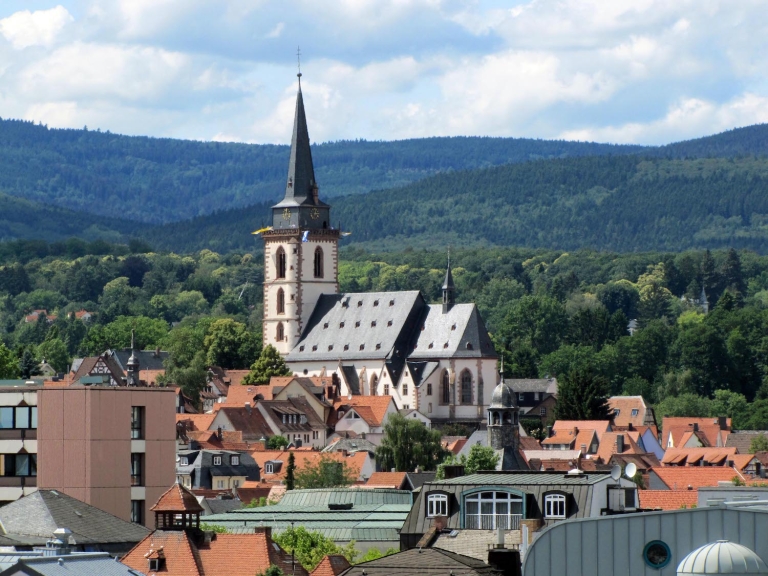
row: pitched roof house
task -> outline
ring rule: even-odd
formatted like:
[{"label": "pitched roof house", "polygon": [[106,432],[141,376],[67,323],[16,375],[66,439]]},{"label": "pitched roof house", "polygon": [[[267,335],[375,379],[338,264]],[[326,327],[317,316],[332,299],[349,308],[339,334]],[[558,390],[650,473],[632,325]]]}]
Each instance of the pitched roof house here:
[{"label": "pitched roof house", "polygon": [[608,404],[613,414],[613,421],[612,428],[620,430],[637,429],[644,426],[651,427],[656,435],[658,435],[657,425],[654,411],[651,407],[647,406],[642,396],[615,396],[608,398]]},{"label": "pitched roof house", "polygon": [[733,466],[733,459],[737,452],[737,448],[709,448],[697,447],[695,448],[668,448],[665,452],[664,456],[661,462],[663,466]]},{"label": "pitched roof house", "polygon": [[675,510],[683,508],[693,508],[697,506],[698,500],[698,491],[694,489],[682,489],[680,490],[639,490],[638,494],[640,501],[640,508],[647,510]]},{"label": "pitched roof house", "polygon": [[247,453],[221,450],[189,450],[178,452],[178,460],[176,466],[176,479],[187,488],[225,490],[240,487],[247,481],[258,481],[260,477],[260,469],[251,455]]},{"label": "pitched roof house", "polygon": [[719,482],[729,482],[736,478],[745,481],[746,477],[733,467],[704,467],[672,466],[661,466],[650,470],[648,488],[652,490],[677,490],[690,488],[695,489],[702,487],[717,486]]},{"label": "pitched roof house", "polygon": [[724,417],[712,418],[672,417],[664,417],[662,424],[662,445],[664,449],[670,448],[701,447],[724,447],[732,429],[732,419]]},{"label": "pitched roof house", "polygon": [[465,576],[501,576],[509,573],[504,570],[487,564],[482,560],[437,548],[425,548],[409,550],[352,566],[347,571],[343,572],[343,576],[395,576],[442,575],[453,574]]},{"label": "pitched roof house", "polygon": [[136,570],[152,576],[159,574],[194,576],[249,576],[264,571],[272,565],[277,565],[285,572],[306,576],[308,572],[299,565],[293,565],[289,554],[285,553],[272,539],[270,528],[254,527],[249,534],[216,534],[199,530],[200,515],[203,510],[194,495],[182,486],[176,484],[164,494],[151,509],[155,514],[157,528],[121,559],[122,563]]}]

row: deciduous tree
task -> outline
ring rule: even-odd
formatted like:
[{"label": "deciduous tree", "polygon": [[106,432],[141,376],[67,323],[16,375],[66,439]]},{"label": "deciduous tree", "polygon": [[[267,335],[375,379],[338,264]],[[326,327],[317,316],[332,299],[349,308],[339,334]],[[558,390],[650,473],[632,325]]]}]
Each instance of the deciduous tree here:
[{"label": "deciduous tree", "polygon": [[439,431],[428,429],[421,421],[414,419],[407,419],[399,414],[392,414],[385,425],[382,441],[376,450],[376,458],[382,469],[387,470],[394,468],[398,471],[412,471],[417,467],[423,470],[434,470],[447,454],[441,443],[441,435]]},{"label": "deciduous tree", "polygon": [[292,375],[292,371],[288,368],[279,352],[272,345],[268,345],[262,350],[258,359],[251,365],[249,374],[244,377],[243,384],[268,384],[270,380],[273,376],[288,376]]}]

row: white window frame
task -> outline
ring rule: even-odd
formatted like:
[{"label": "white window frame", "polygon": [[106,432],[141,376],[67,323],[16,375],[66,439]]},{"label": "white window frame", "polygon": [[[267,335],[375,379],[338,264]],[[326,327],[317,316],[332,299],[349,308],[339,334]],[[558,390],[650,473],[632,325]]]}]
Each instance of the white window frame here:
[{"label": "white window frame", "polygon": [[231,458],[231,465],[234,466],[239,466],[240,462],[240,460],[239,455],[232,455]]},{"label": "white window frame", "polygon": [[188,457],[184,456],[182,457],[180,457],[180,465],[183,466],[189,466]]},{"label": "white window frame", "polygon": [[441,516],[448,516],[448,498],[447,494],[429,494],[427,497],[427,517],[430,518]]},{"label": "white window frame", "polygon": [[552,494],[546,494],[544,500],[544,519],[565,519],[567,516],[567,500],[565,495],[557,493]]},{"label": "white window frame", "polygon": [[213,456],[213,465],[216,466],[221,466],[222,464],[222,458],[219,454],[219,456]]},{"label": "white window frame", "polygon": [[270,474],[274,473],[274,468],[273,463],[269,462],[265,463],[265,473]]}]

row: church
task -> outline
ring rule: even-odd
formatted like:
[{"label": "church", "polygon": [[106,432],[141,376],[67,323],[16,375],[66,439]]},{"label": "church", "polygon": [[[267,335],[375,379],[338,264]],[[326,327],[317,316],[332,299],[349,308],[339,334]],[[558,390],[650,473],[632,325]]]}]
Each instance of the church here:
[{"label": "church", "polygon": [[340,293],[338,277],[338,246],[342,231],[331,227],[330,206],[320,199],[315,178],[299,74],[299,80],[288,172],[283,199],[272,208],[272,225],[261,233],[264,243],[264,297],[263,342],[275,346],[295,373],[312,376],[333,376],[342,395],[391,395],[399,409],[415,409],[435,422],[456,422],[477,423],[485,418],[494,389],[500,380],[496,352],[475,304],[456,303],[456,291],[449,263],[446,271],[441,304],[429,304],[419,291],[363,293]]}]

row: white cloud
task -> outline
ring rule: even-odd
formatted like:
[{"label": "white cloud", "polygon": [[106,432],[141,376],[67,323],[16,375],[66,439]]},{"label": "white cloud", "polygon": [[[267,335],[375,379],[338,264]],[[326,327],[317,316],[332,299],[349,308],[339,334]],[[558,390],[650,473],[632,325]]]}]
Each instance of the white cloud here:
[{"label": "white cloud", "polygon": [[279,38],[285,28],[284,22],[280,22],[268,33],[267,33],[265,37],[270,39],[275,38]]},{"label": "white cloud", "polygon": [[65,26],[74,20],[70,13],[63,6],[59,5],[49,10],[40,10],[32,12],[28,10],[20,11],[0,20],[0,32],[12,45],[17,51],[32,46],[51,46]]},{"label": "white cloud", "polygon": [[768,122],[768,97],[747,93],[728,102],[720,104],[695,98],[683,99],[670,108],[664,117],[647,123],[632,122],[616,126],[597,127],[566,131],[561,134],[562,138],[572,140],[646,144],[660,144],[700,137],[728,130],[737,126]]}]

